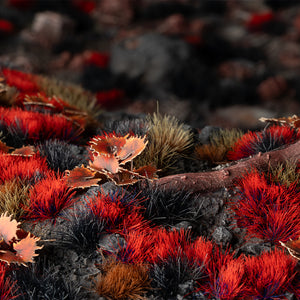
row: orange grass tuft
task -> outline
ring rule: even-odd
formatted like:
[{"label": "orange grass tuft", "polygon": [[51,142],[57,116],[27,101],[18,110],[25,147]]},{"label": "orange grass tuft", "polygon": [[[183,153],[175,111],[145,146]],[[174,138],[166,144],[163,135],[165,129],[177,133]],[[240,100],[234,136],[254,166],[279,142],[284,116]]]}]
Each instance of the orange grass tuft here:
[{"label": "orange grass tuft", "polygon": [[150,289],[150,282],[147,269],[145,266],[137,264],[138,265],[126,264],[120,262],[112,261],[107,261],[102,265],[103,274],[99,274],[96,280],[94,289],[99,295],[111,300],[131,299],[135,300],[139,300],[146,299],[144,296],[145,292]]}]

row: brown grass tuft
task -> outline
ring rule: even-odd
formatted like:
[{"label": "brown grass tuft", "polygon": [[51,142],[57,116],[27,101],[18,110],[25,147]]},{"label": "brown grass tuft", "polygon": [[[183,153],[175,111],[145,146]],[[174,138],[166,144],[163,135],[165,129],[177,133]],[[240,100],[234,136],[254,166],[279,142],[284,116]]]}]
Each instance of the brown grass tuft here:
[{"label": "brown grass tuft", "polygon": [[148,275],[148,271],[146,267],[142,265],[137,265],[127,264],[119,262],[112,260],[108,260],[101,266],[102,274],[99,274],[96,280],[94,289],[99,295],[111,300],[131,299],[136,300],[141,300],[145,299],[144,295],[147,290],[150,289],[150,281]]},{"label": "brown grass tuft", "polygon": [[272,181],[288,186],[292,184],[297,184],[299,187],[300,183],[300,173],[298,169],[297,162],[288,160],[283,164],[283,163],[273,168],[271,166],[270,171]]},{"label": "brown grass tuft", "polygon": [[45,92],[49,97],[56,96],[60,98],[70,104],[76,107],[82,111],[87,112],[91,116],[95,117],[99,112],[99,107],[97,103],[96,97],[90,92],[84,90],[81,86],[70,83],[68,83],[44,76],[37,76],[36,80],[41,90]]},{"label": "brown grass tuft", "polygon": [[210,140],[210,144],[196,146],[195,151],[196,155],[202,160],[210,161],[213,163],[219,163],[226,162],[228,158],[226,158],[228,151],[232,150],[232,147],[235,143],[243,134],[242,130],[236,129],[221,129],[220,131],[213,134]]},{"label": "brown grass tuft", "polygon": [[149,142],[145,150],[135,162],[138,166],[142,166],[152,164],[158,169],[164,171],[169,168],[175,163],[177,159],[193,146],[193,136],[192,132],[184,127],[184,124],[180,123],[175,117],[167,115],[163,116],[155,112],[152,116],[148,116],[147,120],[150,128],[147,134]]},{"label": "brown grass tuft", "polygon": [[28,203],[29,199],[29,192],[30,185],[23,184],[18,180],[6,181],[3,185],[0,185],[0,213],[8,212],[14,218],[19,219],[22,215],[24,211],[22,207]]}]

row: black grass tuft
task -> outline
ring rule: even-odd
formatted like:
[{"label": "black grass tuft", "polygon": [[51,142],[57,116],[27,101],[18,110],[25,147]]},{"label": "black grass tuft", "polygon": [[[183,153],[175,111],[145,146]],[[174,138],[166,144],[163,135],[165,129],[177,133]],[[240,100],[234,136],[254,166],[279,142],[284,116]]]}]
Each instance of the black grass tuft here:
[{"label": "black grass tuft", "polygon": [[[139,136],[143,136],[148,132],[149,128],[149,123],[145,120],[141,118],[132,118],[134,119],[129,119],[118,121],[120,120],[113,121],[109,121],[105,124],[104,131],[105,132],[114,132],[123,136],[129,133],[133,133],[135,135]],[[103,134],[103,132],[100,133]]]},{"label": "black grass tuft", "polygon": [[175,299],[180,289],[180,285],[192,280],[196,279],[198,276],[197,272],[191,268],[189,264],[186,260],[179,256],[180,257],[175,258],[171,257],[167,260],[165,260],[153,265],[153,266],[150,270],[151,285],[154,290],[165,299]]},{"label": "black grass tuft", "polygon": [[71,170],[77,166],[83,164],[87,164],[88,158],[88,150],[83,147],[78,146],[70,144],[66,142],[57,140],[48,140],[42,144],[38,145],[38,149],[40,152],[40,154],[46,158],[48,165],[53,170],[62,172],[66,170]]},{"label": "black grass tuft", "polygon": [[166,189],[157,187],[155,188],[147,186],[142,188],[139,197],[146,199],[140,203],[145,207],[144,213],[144,217],[149,220],[158,225],[169,224],[173,225],[179,222],[186,220],[194,220],[194,212],[193,205],[195,201],[195,197],[192,193],[181,190]]},{"label": "black grass tuft", "polygon": [[39,299],[48,300],[77,300],[81,299],[78,296],[79,288],[76,284],[72,283],[72,287],[60,274],[56,267],[48,261],[45,260],[45,257],[41,257],[41,256],[36,259],[34,264],[31,264],[27,267],[21,267],[17,269],[13,269],[11,272],[11,276],[13,280],[17,280],[18,290],[18,295],[17,300],[35,300]]},{"label": "black grass tuft", "polygon": [[90,212],[86,211],[79,211],[81,212],[71,214],[70,212],[66,217],[68,220],[67,228],[65,227],[61,231],[57,229],[57,234],[59,237],[59,246],[62,247],[75,250],[78,253],[91,253],[97,249],[98,243],[102,234],[105,233],[106,224],[105,220],[101,219]]}]

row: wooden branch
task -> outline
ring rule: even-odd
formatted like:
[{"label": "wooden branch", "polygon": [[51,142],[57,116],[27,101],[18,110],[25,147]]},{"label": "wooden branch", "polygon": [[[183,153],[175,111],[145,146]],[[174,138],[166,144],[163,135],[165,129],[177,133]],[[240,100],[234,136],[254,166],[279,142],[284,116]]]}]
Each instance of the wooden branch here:
[{"label": "wooden branch", "polygon": [[153,184],[159,187],[180,189],[195,193],[203,193],[217,190],[221,188],[229,188],[233,186],[235,180],[239,179],[247,172],[254,168],[261,170],[267,170],[268,167],[276,167],[278,164],[283,163],[288,160],[293,161],[300,161],[300,141],[279,149],[264,153],[260,153],[252,157],[235,162],[234,164],[219,170],[207,172],[195,173],[187,173],[179,174],[163,177],[153,182]]}]

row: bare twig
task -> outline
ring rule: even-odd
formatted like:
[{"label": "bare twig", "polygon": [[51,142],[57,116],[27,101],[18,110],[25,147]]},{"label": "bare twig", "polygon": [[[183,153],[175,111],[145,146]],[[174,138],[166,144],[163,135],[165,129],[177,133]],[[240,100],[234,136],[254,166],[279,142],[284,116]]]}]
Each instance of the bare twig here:
[{"label": "bare twig", "polygon": [[279,149],[264,153],[260,153],[250,158],[238,161],[223,169],[214,171],[197,173],[187,173],[179,174],[163,177],[153,182],[153,184],[159,187],[181,189],[196,193],[203,193],[217,190],[221,188],[228,188],[233,187],[234,181],[242,177],[245,173],[250,171],[251,169],[266,170],[270,167],[276,167],[278,164],[283,163],[288,160],[295,161],[300,160],[300,141]]}]

